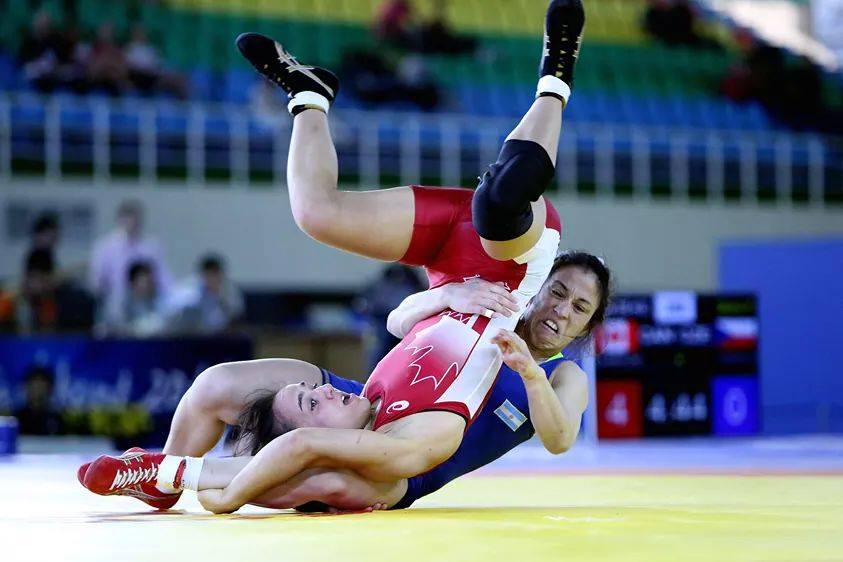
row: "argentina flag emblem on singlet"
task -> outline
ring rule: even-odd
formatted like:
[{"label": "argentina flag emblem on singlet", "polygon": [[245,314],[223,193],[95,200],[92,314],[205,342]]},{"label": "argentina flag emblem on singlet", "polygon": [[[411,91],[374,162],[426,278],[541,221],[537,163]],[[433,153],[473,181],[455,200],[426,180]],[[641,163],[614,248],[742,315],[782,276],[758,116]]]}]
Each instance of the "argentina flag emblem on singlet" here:
[{"label": "argentina flag emblem on singlet", "polygon": [[520,411],[507,399],[493,412],[513,431],[517,431],[527,420],[527,417]]}]

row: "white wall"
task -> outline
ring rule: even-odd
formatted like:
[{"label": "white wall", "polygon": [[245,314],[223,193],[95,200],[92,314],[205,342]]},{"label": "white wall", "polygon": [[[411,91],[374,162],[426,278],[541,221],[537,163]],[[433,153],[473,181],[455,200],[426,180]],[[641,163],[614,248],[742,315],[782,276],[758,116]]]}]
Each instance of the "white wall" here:
[{"label": "white wall", "polygon": [[[36,182],[18,181],[0,187],[0,278],[16,278],[26,244],[9,242],[6,207],[9,202],[32,204],[37,207],[83,203],[94,208],[94,232],[100,234],[110,229],[117,206],[123,198],[134,197],[146,203],[148,231],[157,234],[165,246],[168,260],[177,275],[189,274],[199,254],[212,249],[227,257],[233,277],[242,284],[297,287],[356,287],[375,274],[380,266],[375,262],[322,246],[303,235],[293,223],[286,192],[267,188],[231,189],[228,185],[198,189],[175,184],[140,189],[135,182],[94,188],[87,183],[64,182],[61,186],[48,187]],[[678,288],[710,290],[716,287],[716,251],[720,240],[743,238],[787,238],[843,234],[843,212],[818,209],[696,204],[673,202],[643,202],[558,198],[553,199],[564,221],[563,246],[586,249],[604,256],[616,273],[619,289],[626,291]],[[90,247],[83,241],[65,241],[59,250],[59,261],[64,266],[85,261]]]}]

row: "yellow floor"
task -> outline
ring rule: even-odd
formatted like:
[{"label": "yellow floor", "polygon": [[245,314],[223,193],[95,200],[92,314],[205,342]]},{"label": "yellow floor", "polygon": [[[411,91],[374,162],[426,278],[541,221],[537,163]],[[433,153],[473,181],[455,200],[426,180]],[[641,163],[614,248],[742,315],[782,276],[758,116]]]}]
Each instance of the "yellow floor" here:
[{"label": "yellow floor", "polygon": [[162,514],[149,512],[133,499],[96,497],[82,490],[66,467],[0,465],[0,560],[103,561],[179,561],[183,562],[299,560],[339,561],[388,560],[395,562],[441,560],[516,562],[540,560],[591,560],[843,561],[843,476],[588,476],[466,477],[406,511],[340,516],[305,516],[250,508],[230,517],[205,515],[193,497],[186,497],[181,511]]}]

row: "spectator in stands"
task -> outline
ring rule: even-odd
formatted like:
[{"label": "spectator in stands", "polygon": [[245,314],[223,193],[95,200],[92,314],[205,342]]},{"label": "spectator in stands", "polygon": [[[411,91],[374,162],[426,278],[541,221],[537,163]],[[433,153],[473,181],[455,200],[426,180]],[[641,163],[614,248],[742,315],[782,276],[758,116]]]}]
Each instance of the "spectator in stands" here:
[{"label": "spectator in stands", "polygon": [[52,19],[48,12],[42,11],[36,14],[33,20],[31,30],[23,37],[18,54],[18,60],[22,64],[25,78],[41,92],[50,92],[58,88],[65,88],[80,92],[87,88],[87,83],[84,58],[84,51],[78,41],[78,36],[73,28],[64,33],[54,28]]},{"label": "spectator in stands", "polygon": [[44,212],[37,217],[33,224],[31,232],[31,243],[30,250],[45,250],[50,254],[51,258],[55,259],[55,250],[60,238],[60,230],[58,216],[52,212]]},{"label": "spectator in stands", "polygon": [[159,54],[155,47],[149,43],[144,26],[137,25],[133,28],[131,41],[125,46],[124,53],[129,73],[129,79],[135,88],[142,93],[149,94],[157,92],[171,93],[182,99],[187,97],[186,82],[181,75],[171,72],[163,68]]},{"label": "spectator in stands", "polygon": [[356,306],[366,317],[373,340],[372,344],[368,352],[369,366],[369,373],[377,364],[399,341],[386,328],[388,314],[400,305],[407,296],[422,291],[427,288],[421,280],[415,269],[401,264],[390,264],[383,271],[379,278],[362,292]]},{"label": "spectator in stands", "polygon": [[92,46],[88,60],[88,76],[93,87],[104,90],[113,95],[119,95],[129,90],[131,86],[128,66],[122,50],[115,39],[113,24],[106,22],[99,27],[96,39]]},{"label": "spectator in stands", "polygon": [[381,5],[376,14],[375,27],[375,32],[379,39],[396,46],[409,49],[418,47],[419,41],[413,24],[414,14],[412,4],[407,0],[388,0]]},{"label": "spectator in stands", "polygon": [[644,30],[654,38],[669,45],[683,45],[714,48],[719,47],[717,42],[698,33],[697,28],[697,16],[687,0],[649,0],[647,9],[644,16],[643,25]]},{"label": "spectator in stands", "polygon": [[56,330],[58,321],[58,300],[56,296],[56,287],[52,254],[45,249],[31,251],[25,260],[24,273],[17,293],[6,292],[0,300],[0,322],[6,330],[22,334],[50,333]]},{"label": "spectator in stands", "polygon": [[401,102],[411,103],[424,110],[432,110],[439,104],[440,96],[438,87],[429,79],[421,61],[414,57],[405,57],[398,69],[393,69],[380,53],[361,50],[347,52],[343,57],[339,72],[350,93],[362,101],[375,104]]},{"label": "spectator in stands", "polygon": [[197,274],[184,282],[181,286],[175,289],[168,305],[172,329],[181,333],[210,335],[225,333],[243,316],[244,304],[242,293],[228,279],[224,260],[219,255],[207,254],[199,261]]},{"label": "spectator in stands", "polygon": [[433,17],[422,29],[421,39],[423,52],[448,54],[452,55],[471,54],[477,49],[477,42],[475,38],[456,34],[451,27],[447,19],[447,0],[433,0]]},{"label": "spectator in stands", "polygon": [[109,310],[102,326],[102,334],[110,336],[149,337],[160,335],[167,331],[168,325],[164,299],[157,287],[153,264],[145,261],[135,261],[130,264],[127,274],[128,292],[120,308],[113,308]]},{"label": "spectator in stands", "polygon": [[100,319],[125,309],[125,302],[128,291],[129,270],[132,263],[140,261],[148,263],[154,276],[156,290],[163,296],[167,295],[171,287],[171,277],[164,261],[160,246],[156,240],[143,234],[144,213],[141,203],[135,200],[126,200],[120,204],[117,215],[117,228],[96,242],[91,259],[89,274],[90,287],[97,300]]},{"label": "spectator in stands", "polygon": [[805,128],[825,130],[829,132],[839,132],[843,119],[824,104],[822,96],[822,74],[819,68],[804,57],[793,56],[788,58],[783,50],[755,38],[746,29],[737,32],[737,44],[742,47],[743,55],[727,72],[720,85],[720,92],[736,102],[758,101],[772,117],[792,128]]},{"label": "spectator in stands", "polygon": [[43,366],[33,366],[29,370],[24,380],[24,403],[14,411],[14,415],[18,420],[20,433],[32,435],[55,435],[62,432],[62,423],[61,418],[52,401],[54,385],[54,379],[52,370]]},{"label": "spectator in stands", "polygon": [[413,51],[428,53],[439,53],[455,55],[475,52],[477,41],[473,38],[455,34],[447,20],[447,0],[434,0],[432,18],[427,22],[418,22],[412,3],[407,0],[386,0],[377,12],[374,27],[378,38],[394,46]]}]

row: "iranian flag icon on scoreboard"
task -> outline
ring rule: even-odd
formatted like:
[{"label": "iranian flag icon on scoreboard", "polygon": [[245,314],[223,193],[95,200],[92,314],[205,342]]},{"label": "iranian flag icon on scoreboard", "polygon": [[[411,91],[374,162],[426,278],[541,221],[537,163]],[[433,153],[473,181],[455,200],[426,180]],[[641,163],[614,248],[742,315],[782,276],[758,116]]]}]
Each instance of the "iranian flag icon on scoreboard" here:
[{"label": "iranian flag icon on scoreboard", "polygon": [[642,386],[640,382],[632,380],[619,380],[615,381],[597,381],[597,395],[598,437],[603,438],[629,438],[642,437],[643,430]]},{"label": "iranian flag icon on scoreboard", "polygon": [[754,377],[742,376],[721,376],[715,378],[712,383],[713,414],[712,419],[713,432],[717,435],[753,435],[758,433],[759,429],[758,379]]}]

